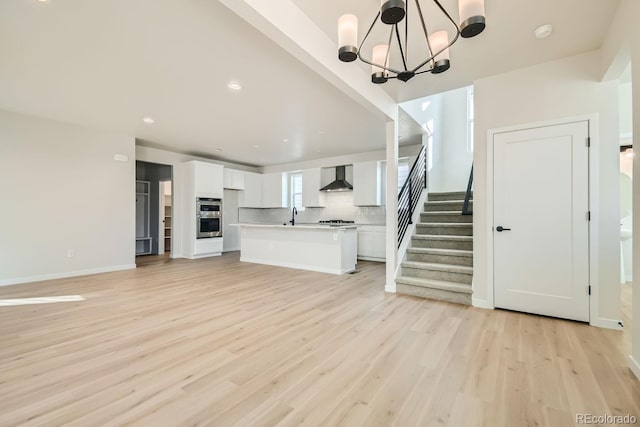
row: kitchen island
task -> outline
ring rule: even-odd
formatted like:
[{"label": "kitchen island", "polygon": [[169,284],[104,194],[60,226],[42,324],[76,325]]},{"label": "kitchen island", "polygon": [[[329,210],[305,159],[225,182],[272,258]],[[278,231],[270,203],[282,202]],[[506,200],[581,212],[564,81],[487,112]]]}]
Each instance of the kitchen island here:
[{"label": "kitchen island", "polygon": [[240,230],[241,253],[240,261],[315,271],[336,274],[344,274],[355,270],[357,255],[357,227],[351,226],[295,225],[239,224]]}]

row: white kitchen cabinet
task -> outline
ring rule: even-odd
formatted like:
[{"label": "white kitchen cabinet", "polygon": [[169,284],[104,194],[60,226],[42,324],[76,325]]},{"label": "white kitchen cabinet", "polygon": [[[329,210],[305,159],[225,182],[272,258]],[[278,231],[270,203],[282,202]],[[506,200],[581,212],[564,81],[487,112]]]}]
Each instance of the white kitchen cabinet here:
[{"label": "white kitchen cabinet", "polygon": [[355,206],[379,206],[383,204],[382,191],[382,161],[367,161],[353,164],[353,202]]},{"label": "white kitchen cabinet", "polygon": [[223,183],[224,189],[241,190],[245,190],[245,174],[241,171],[231,169],[227,168],[224,168],[223,175]]},{"label": "white kitchen cabinet", "polygon": [[201,197],[223,199],[223,166],[200,161],[188,161],[183,164],[183,194],[182,203],[183,221],[181,228],[184,233],[183,239],[184,257],[192,259],[220,255],[222,251],[223,237],[216,238],[196,239],[196,199]]},{"label": "white kitchen cabinet", "polygon": [[244,191],[241,191],[239,197],[239,207],[248,208],[261,208],[263,205],[263,175],[261,174],[249,172],[243,172],[244,178]]},{"label": "white kitchen cabinet", "polygon": [[368,225],[366,226],[358,226],[358,240],[357,255],[358,259],[374,261],[386,261],[386,226]]},{"label": "white kitchen cabinet", "polygon": [[288,208],[287,197],[286,173],[272,173],[262,175],[262,207],[267,208]]},{"label": "white kitchen cabinet", "polygon": [[223,249],[223,237],[218,237],[216,238],[211,238],[197,239],[194,241],[193,256],[190,258],[194,259],[207,257],[214,256],[221,256]]},{"label": "white kitchen cabinet", "polygon": [[322,174],[320,168],[315,168],[311,169],[303,170],[302,184],[303,190],[302,194],[303,204],[304,207],[325,207],[325,194],[319,190],[322,186]]},{"label": "white kitchen cabinet", "polygon": [[223,166],[205,162],[197,161],[190,161],[185,163],[185,183],[193,188],[196,197],[223,198]]}]

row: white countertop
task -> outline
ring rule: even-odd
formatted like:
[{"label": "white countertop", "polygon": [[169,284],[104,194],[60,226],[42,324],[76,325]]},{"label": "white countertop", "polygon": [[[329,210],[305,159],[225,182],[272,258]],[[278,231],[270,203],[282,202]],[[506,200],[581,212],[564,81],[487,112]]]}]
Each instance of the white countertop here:
[{"label": "white countertop", "polygon": [[358,227],[352,224],[344,225],[339,225],[335,226],[318,224],[300,224],[293,226],[289,225],[275,224],[264,224],[242,223],[237,224],[230,224],[236,226],[248,227],[265,228],[271,228],[292,230],[296,229],[315,230],[334,230],[355,229]]}]

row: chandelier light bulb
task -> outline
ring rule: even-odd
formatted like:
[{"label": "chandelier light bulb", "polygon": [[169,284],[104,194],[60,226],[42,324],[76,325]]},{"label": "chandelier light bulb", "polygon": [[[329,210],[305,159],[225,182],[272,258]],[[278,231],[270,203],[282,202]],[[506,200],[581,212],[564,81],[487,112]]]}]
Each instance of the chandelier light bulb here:
[{"label": "chandelier light bulb", "polygon": [[474,37],[479,34],[484,30],[486,25],[485,18],[485,13],[484,0],[459,0],[459,12],[461,37],[466,38]]},{"label": "chandelier light bulb", "polygon": [[338,27],[339,58],[342,62],[353,62],[357,57],[357,39],[358,21],[356,16],[351,14],[345,14],[339,18]]},{"label": "chandelier light bulb", "polygon": [[[374,47],[372,53],[372,60],[373,64],[377,64],[385,66],[388,66],[388,46],[384,44],[379,44]],[[382,68],[376,65],[372,65],[372,82],[377,84],[384,83],[388,80],[388,72]]]},{"label": "chandelier light bulb", "polygon": [[[434,74],[442,73],[450,68],[450,55],[448,46],[449,44],[449,37],[447,31],[439,31],[432,34],[429,38],[430,45],[434,55],[433,69],[430,71]],[[442,52],[438,54],[441,50]]]}]

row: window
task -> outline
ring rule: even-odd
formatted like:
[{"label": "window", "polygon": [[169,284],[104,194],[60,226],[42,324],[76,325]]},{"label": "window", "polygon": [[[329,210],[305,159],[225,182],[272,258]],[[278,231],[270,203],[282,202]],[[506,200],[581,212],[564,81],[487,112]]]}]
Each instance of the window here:
[{"label": "window", "polygon": [[299,210],[304,210],[302,196],[303,190],[302,186],[303,181],[302,172],[295,172],[289,174],[289,207],[295,207]]},{"label": "window", "polygon": [[473,152],[474,148],[474,87],[470,85],[467,89],[467,152]]}]

